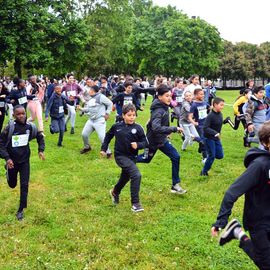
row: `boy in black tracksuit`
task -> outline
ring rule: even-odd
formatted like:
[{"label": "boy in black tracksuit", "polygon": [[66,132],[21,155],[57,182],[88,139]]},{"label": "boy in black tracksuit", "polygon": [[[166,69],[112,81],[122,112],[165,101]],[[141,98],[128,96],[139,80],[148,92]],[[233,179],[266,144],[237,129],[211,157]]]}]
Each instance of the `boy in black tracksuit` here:
[{"label": "boy in black tracksuit", "polygon": [[58,146],[62,148],[62,143],[65,130],[65,124],[64,111],[67,110],[67,103],[70,105],[74,105],[74,102],[70,101],[61,94],[62,89],[60,85],[56,85],[54,91],[54,92],[51,96],[47,104],[45,115],[45,120],[47,123],[48,119],[48,114],[50,113],[51,120],[50,131],[52,134],[57,133],[59,133]]},{"label": "boy in black tracksuit", "polygon": [[29,162],[30,154],[29,141],[34,138],[38,139],[37,140],[38,146],[38,151],[39,157],[43,160],[45,159],[44,155],[44,151],[45,147],[44,138],[41,132],[37,132],[37,130],[33,123],[26,123],[26,115],[24,107],[22,105],[18,105],[14,107],[14,115],[15,121],[11,123],[11,121],[8,125],[3,131],[0,136],[0,157],[6,160],[7,176],[7,180],[8,184],[11,188],[15,188],[17,184],[17,177],[18,171],[20,174],[20,203],[18,211],[16,215],[18,220],[23,220],[23,209],[27,207],[27,201],[29,182],[30,166]]},{"label": "boy in black tracksuit", "polygon": [[228,221],[234,202],[245,193],[245,201],[243,217],[243,224],[245,229],[249,231],[250,235],[250,239],[242,229],[240,224],[235,218],[230,222],[222,233],[219,241],[220,245],[223,245],[234,239],[240,240],[240,246],[261,270],[270,269],[270,209],[269,205],[270,201],[270,122],[268,121],[262,125],[258,135],[259,135],[260,143],[264,146],[264,150],[254,148],[248,151],[245,158],[244,163],[247,169],[230,187],[226,192],[221,205],[220,211],[218,215],[217,220],[214,224],[211,231],[213,236],[217,236],[220,228],[224,228]]},{"label": "boy in black tracksuit", "polygon": [[101,148],[101,154],[106,157],[106,151],[111,140],[115,135],[115,160],[118,166],[122,168],[121,176],[118,182],[110,192],[114,204],[119,204],[119,196],[122,190],[129,180],[131,180],[130,186],[132,207],[131,210],[135,212],[139,212],[144,210],[140,204],[139,195],[141,178],[141,174],[136,165],[136,158],[138,154],[138,150],[145,148],[148,144],[143,128],[139,125],[135,123],[136,113],[136,109],[133,104],[129,104],[123,106],[123,117],[124,121],[114,124],[111,128],[106,134],[104,141]]}]

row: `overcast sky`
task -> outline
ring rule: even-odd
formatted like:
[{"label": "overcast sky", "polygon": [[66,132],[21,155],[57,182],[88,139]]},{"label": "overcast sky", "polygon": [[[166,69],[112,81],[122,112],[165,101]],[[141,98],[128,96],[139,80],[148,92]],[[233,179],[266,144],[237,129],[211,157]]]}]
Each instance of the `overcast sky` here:
[{"label": "overcast sky", "polygon": [[153,3],[160,6],[166,6],[169,4],[177,7],[177,9],[181,10],[189,16],[198,16],[218,28],[222,38],[234,42],[244,41],[255,44],[259,44],[266,41],[270,41],[270,0],[192,0],[153,0]]}]

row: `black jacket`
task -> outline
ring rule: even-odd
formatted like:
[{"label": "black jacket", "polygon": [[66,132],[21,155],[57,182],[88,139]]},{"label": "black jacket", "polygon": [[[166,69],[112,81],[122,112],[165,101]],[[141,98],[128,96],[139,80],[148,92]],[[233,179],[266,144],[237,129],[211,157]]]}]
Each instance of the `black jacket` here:
[{"label": "black jacket", "polygon": [[150,108],[151,113],[151,117],[150,120],[147,125],[147,137],[149,141],[150,148],[154,150],[155,149],[164,145],[167,140],[167,136],[173,132],[177,132],[177,127],[170,127],[169,124],[169,106],[168,106],[157,99],[155,99],[152,104]]},{"label": "black jacket", "polygon": [[270,152],[256,148],[253,148],[248,151],[244,160],[244,164],[247,169],[230,187],[225,193],[217,219],[216,223],[214,225],[215,227],[224,228],[226,225],[231,214],[232,207],[239,197],[245,194],[245,201],[243,217],[243,225],[246,230],[252,230],[259,227],[264,226],[270,227],[270,206],[269,208],[270,200]]},{"label": "black jacket", "polygon": [[[14,147],[12,145],[12,137],[8,143],[9,126],[8,124],[0,135],[0,157],[6,160],[10,159],[15,163],[21,163],[29,161],[30,155],[30,153],[29,140],[26,146]],[[26,123],[22,124],[17,122],[15,122],[14,130],[13,132],[13,136],[19,135],[23,135],[28,134],[30,139],[32,136],[32,128],[30,124]],[[45,148],[44,136],[39,132],[38,131],[36,138],[38,145],[38,152],[43,152]]]},{"label": "black jacket", "polygon": [[[131,125],[126,125],[123,121],[113,125],[110,129],[106,134],[104,141],[101,148],[102,151],[107,151],[109,143],[110,143],[111,139],[115,136],[115,145],[114,149],[115,153],[115,156],[124,156],[128,157],[132,159],[136,159],[137,154],[138,156],[138,151],[139,149],[143,149],[148,146],[148,142],[143,129],[141,126],[135,123]],[[138,146],[136,150],[131,147],[131,142],[137,142]]]},{"label": "black jacket", "polygon": [[208,115],[205,120],[203,128],[204,136],[205,137],[209,139],[215,140],[219,140],[219,138],[214,136],[222,131],[221,130],[223,122],[223,118],[222,113],[218,113],[212,110]]}]

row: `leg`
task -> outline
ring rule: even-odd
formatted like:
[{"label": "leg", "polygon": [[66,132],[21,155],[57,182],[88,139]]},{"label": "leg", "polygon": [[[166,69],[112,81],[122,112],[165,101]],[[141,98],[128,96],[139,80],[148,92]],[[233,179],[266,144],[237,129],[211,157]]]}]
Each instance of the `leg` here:
[{"label": "leg", "polygon": [[83,129],[82,133],[82,137],[84,144],[84,148],[87,149],[85,148],[90,148],[89,139],[89,137],[94,130],[93,122],[89,119],[86,123]]},{"label": "leg", "polygon": [[40,102],[38,100],[35,105],[36,105],[36,113],[39,127],[39,131],[44,131],[43,121],[42,116],[42,106]]},{"label": "leg", "polygon": [[214,161],[216,154],[216,148],[215,141],[210,139],[205,138],[205,144],[207,151],[207,159],[204,165],[202,172],[202,174],[207,174],[211,167]]},{"label": "leg", "polygon": [[50,131],[52,134],[57,133],[59,133],[60,130],[59,127],[58,119],[54,118],[51,118]]},{"label": "leg", "polygon": [[35,120],[36,116],[36,114],[35,101],[30,100],[27,105],[27,107],[30,112],[30,117],[26,120],[32,122]]},{"label": "leg", "polygon": [[63,116],[62,118],[58,119],[59,132],[58,145],[58,146],[62,146],[63,138],[65,130],[65,120]]},{"label": "leg", "polygon": [[[200,142],[199,145],[198,152],[201,153],[202,153],[202,156],[204,160],[207,156],[207,151],[205,146],[204,143]],[[202,141],[203,139],[204,141],[203,132],[203,126],[196,126],[196,129]]]},{"label": "leg", "polygon": [[76,114],[75,107],[76,106],[70,106],[70,111],[71,113],[70,118],[71,122],[71,126],[74,130],[75,124]]},{"label": "leg", "polygon": [[5,117],[5,110],[1,110],[2,115],[1,113],[0,118],[0,132],[1,132],[3,125],[3,124]]},{"label": "leg", "polygon": [[240,121],[238,117],[236,115],[235,117],[235,121],[233,129],[236,130],[239,128]]},{"label": "leg", "polygon": [[183,128],[183,132],[185,137],[185,141],[184,139],[182,146],[182,150],[185,150],[190,143],[192,139],[190,130],[189,125],[189,124],[187,125],[183,124],[182,126]]},{"label": "leg", "polygon": [[22,163],[19,165],[20,177],[20,201],[19,212],[23,210],[25,208],[27,208],[27,203],[28,191],[29,183],[30,167],[29,160],[28,162]]},{"label": "leg", "polygon": [[129,180],[130,178],[131,180],[130,188],[131,196],[131,202],[132,204],[139,203],[139,195],[141,178],[141,174],[138,169],[135,163],[135,162],[128,158],[123,156],[116,158],[116,163],[117,161],[118,166],[122,167],[122,171],[121,176],[118,183],[115,187],[116,194],[119,190],[118,195],[121,191],[121,190]]},{"label": "leg", "polygon": [[[102,144],[104,140],[106,133],[106,123],[105,119],[101,118],[103,119],[99,119],[101,120],[95,123],[94,124],[94,128],[98,135],[99,139],[101,143]],[[108,147],[107,152],[107,154],[111,154],[111,151]]]},{"label": "leg", "polygon": [[220,140],[216,141],[215,142],[215,158],[218,159],[223,159],[224,155],[222,145],[220,141]]},{"label": "leg", "polygon": [[14,189],[17,185],[17,175],[19,170],[18,168],[18,164],[14,164],[14,168],[12,169],[7,169],[7,182],[10,188]]},{"label": "leg", "polygon": [[71,117],[71,108],[70,110],[71,105],[67,104],[68,112],[68,114],[65,120],[65,121],[66,126],[68,122]]},{"label": "leg", "polygon": [[173,186],[180,182],[179,169],[180,171],[180,156],[176,149],[175,149],[171,143],[167,141],[163,146],[159,148],[163,153],[171,159],[172,167],[172,184]]},{"label": "leg", "polygon": [[144,154],[141,154],[137,156],[137,158],[136,162],[139,163],[150,163],[155,154],[157,150],[158,149],[153,150],[150,148],[146,148]]}]

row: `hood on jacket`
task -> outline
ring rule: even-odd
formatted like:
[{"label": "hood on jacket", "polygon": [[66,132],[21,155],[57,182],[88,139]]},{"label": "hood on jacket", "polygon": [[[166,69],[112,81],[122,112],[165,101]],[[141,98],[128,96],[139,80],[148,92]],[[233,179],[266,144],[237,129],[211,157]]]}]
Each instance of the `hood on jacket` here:
[{"label": "hood on jacket", "polygon": [[253,148],[251,149],[247,152],[245,157],[244,159],[244,163],[245,167],[248,167],[251,162],[257,158],[261,156],[268,156],[270,160],[270,152],[266,150],[264,150],[257,148]]},{"label": "hood on jacket", "polygon": [[151,105],[150,110],[152,111],[158,108],[163,108],[164,110],[168,110],[169,106],[167,106],[167,105],[163,103],[162,103],[158,98],[154,100]]}]

